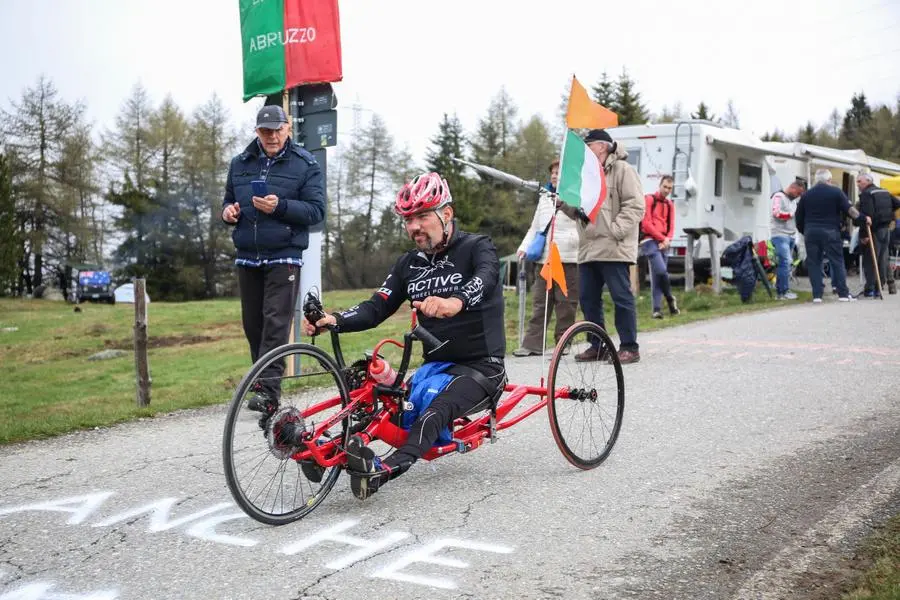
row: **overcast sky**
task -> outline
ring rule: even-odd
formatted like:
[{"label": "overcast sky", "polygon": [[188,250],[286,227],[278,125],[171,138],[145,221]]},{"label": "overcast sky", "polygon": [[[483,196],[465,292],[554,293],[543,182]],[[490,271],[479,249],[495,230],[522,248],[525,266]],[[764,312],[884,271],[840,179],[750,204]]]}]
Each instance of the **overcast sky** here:
[{"label": "overcast sky", "polygon": [[[344,80],[336,85],[339,110],[339,141],[347,141],[353,122],[353,103],[383,116],[396,140],[421,160],[443,112],[456,113],[470,132],[500,87],[505,85],[524,118],[536,113],[553,120],[565,85],[573,72],[588,87],[605,70],[616,77],[627,66],[648,108],[655,111],[679,101],[690,111],[703,99],[719,115],[732,97],[744,128],[760,134],[775,127],[792,131],[810,119],[820,125],[835,106],[843,113],[853,93],[864,91],[872,103],[895,103],[900,87],[900,0],[758,0],[750,2],[692,0],[611,2],[562,0],[542,4],[493,0],[340,0]],[[243,104],[238,0],[0,0],[0,105],[4,108],[42,73],[50,77],[67,100],[84,99],[90,120],[107,128],[132,87],[140,80],[156,103],[168,93],[189,113],[216,92],[231,110],[235,123],[248,127],[259,101]]]}]

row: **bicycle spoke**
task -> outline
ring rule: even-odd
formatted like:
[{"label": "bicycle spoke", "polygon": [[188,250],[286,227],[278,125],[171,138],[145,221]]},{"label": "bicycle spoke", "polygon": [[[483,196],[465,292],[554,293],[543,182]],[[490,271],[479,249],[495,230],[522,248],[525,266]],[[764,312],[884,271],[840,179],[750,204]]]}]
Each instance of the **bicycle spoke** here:
[{"label": "bicycle spoke", "polygon": [[[261,358],[242,381],[233,398],[226,424],[223,446],[226,479],[233,496],[242,510],[255,519],[265,523],[280,525],[301,518],[323,500],[340,475],[340,466],[322,468],[320,480],[314,483],[307,478],[301,464],[291,457],[304,448],[303,436],[315,430],[315,425],[331,418],[347,405],[349,396],[343,376],[327,355],[319,349],[305,344],[290,344],[272,351]],[[348,419],[342,419],[322,434],[324,439],[338,441],[340,448],[347,434]],[[261,376],[276,360],[288,365],[300,364],[301,369],[292,374]],[[253,411],[251,407],[266,406],[267,413]],[[282,436],[283,431],[294,432],[295,438]]]}]

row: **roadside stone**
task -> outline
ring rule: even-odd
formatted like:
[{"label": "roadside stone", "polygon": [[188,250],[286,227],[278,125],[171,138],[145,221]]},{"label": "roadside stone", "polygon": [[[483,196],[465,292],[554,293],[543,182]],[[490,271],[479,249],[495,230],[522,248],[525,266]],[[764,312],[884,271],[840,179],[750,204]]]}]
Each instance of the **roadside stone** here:
[{"label": "roadside stone", "polygon": [[123,350],[111,349],[113,350],[105,350],[97,353],[87,358],[87,360],[92,361],[105,360],[117,358],[128,355],[129,353]]}]

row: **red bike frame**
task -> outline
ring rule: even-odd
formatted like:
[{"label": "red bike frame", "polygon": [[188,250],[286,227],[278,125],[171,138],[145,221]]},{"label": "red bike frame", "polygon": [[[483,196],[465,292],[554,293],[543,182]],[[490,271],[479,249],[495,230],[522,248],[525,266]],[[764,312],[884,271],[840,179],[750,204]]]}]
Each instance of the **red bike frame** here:
[{"label": "red bike frame", "polygon": [[[402,399],[399,395],[380,393],[376,383],[367,375],[364,384],[350,392],[350,401],[338,412],[316,425],[304,435],[305,448],[290,457],[295,460],[312,460],[326,468],[347,463],[342,441],[333,439],[322,442],[323,434],[353,414],[366,413],[371,419],[365,428],[358,432],[367,438],[366,442],[377,439],[397,448],[405,444],[408,432],[398,425]],[[536,412],[545,408],[548,401],[546,387],[507,384],[504,391],[510,394],[499,400],[496,407],[495,431],[500,431],[513,426]],[[431,460],[456,452],[463,453],[476,449],[491,435],[490,414],[487,412],[477,418],[462,417],[453,423],[453,443],[433,447],[421,458]],[[341,397],[337,396],[310,406],[300,413],[304,420],[312,420],[317,413],[342,405]],[[540,401],[514,416],[509,415],[525,396],[538,396]],[[382,346],[389,343],[405,349],[403,344],[391,339],[381,340],[374,350],[372,355],[377,355]],[[555,398],[568,398],[568,388],[561,388],[555,393]],[[405,390],[405,382],[399,382],[399,387],[391,390]]]}]

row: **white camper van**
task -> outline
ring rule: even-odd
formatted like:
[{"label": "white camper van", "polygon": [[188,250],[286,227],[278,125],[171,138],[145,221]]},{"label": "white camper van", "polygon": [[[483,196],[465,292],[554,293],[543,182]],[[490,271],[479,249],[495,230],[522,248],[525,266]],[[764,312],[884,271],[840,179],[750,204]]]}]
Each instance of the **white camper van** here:
[{"label": "white camper van", "polygon": [[[657,191],[662,174],[672,174],[676,182],[672,197],[676,208],[675,235],[672,243],[673,253],[669,263],[677,268],[683,263],[687,245],[685,229],[717,231],[722,237],[717,249],[720,254],[727,245],[746,234],[758,241],[770,238],[771,214],[771,195],[798,177],[811,182],[817,168],[831,169],[834,183],[842,188],[853,203],[858,197],[855,181],[859,172],[867,171],[875,175],[876,183],[881,177],[900,174],[900,165],[866,155],[862,150],[841,150],[794,142],[763,142],[749,133],[701,120],[688,120],[675,123],[626,126],[608,129],[614,140],[628,151],[628,160],[639,173],[646,194]],[[710,271],[709,244],[704,235],[694,247],[694,263],[702,281]]]},{"label": "white camper van", "polygon": [[859,198],[855,182],[857,175],[862,172],[868,172],[872,174],[876,184],[884,177],[900,174],[900,165],[874,157],[869,157],[861,150],[843,150],[796,142],[766,142],[762,145],[773,151],[793,155],[794,159],[781,156],[773,157],[772,161],[775,167],[777,176],[782,182],[787,183],[797,175],[812,180],[812,176],[816,170],[823,168],[829,169],[832,173],[833,183],[841,188],[853,204]]},{"label": "white camper van", "polygon": [[[673,253],[670,263],[683,263],[687,245],[686,229],[712,229],[722,236],[717,247],[720,254],[728,244],[748,234],[755,240],[768,238],[770,222],[770,197],[779,187],[773,187],[774,166],[768,158],[773,157],[795,158],[790,152],[767,147],[757,138],[745,132],[700,120],[689,120],[676,123],[627,126],[612,128],[608,132],[628,153],[628,161],[638,170],[646,194],[656,191],[662,174],[672,174],[675,180],[673,199],[676,211],[676,232],[672,243]],[[694,247],[695,270],[709,273],[709,244],[704,235]]]}]

